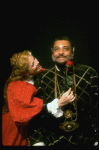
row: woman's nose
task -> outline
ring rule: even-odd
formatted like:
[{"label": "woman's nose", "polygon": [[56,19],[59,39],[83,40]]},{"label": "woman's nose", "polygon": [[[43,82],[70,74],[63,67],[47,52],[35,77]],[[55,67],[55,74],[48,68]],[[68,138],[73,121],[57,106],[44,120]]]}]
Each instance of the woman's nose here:
[{"label": "woman's nose", "polygon": [[38,66],[39,62],[36,58],[36,62]]}]

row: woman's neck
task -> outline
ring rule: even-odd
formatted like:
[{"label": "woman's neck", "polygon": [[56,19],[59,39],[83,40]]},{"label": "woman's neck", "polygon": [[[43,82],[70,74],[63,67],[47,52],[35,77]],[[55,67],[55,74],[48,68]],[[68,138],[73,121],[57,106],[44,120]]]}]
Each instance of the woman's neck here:
[{"label": "woman's neck", "polygon": [[24,79],[25,81],[29,81],[33,80],[34,75],[27,75]]}]

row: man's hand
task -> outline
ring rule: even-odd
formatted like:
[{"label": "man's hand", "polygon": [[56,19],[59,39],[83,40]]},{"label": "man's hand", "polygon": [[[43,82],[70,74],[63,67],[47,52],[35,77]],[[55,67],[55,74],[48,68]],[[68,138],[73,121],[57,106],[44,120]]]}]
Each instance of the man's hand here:
[{"label": "man's hand", "polygon": [[59,102],[57,102],[59,107],[66,105],[69,103],[73,102],[75,100],[75,96],[73,95],[73,91],[71,91],[71,87],[67,92],[64,93],[58,101]]}]

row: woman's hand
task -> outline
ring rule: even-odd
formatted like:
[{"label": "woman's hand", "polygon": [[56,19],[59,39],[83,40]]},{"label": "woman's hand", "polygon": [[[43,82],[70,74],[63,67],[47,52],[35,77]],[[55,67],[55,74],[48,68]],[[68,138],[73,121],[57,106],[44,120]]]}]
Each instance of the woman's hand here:
[{"label": "woman's hand", "polygon": [[73,102],[75,100],[75,96],[73,95],[73,91],[71,91],[71,87],[67,92],[64,93],[58,101],[59,102],[57,102],[59,107],[61,107],[68,104],[69,103]]}]

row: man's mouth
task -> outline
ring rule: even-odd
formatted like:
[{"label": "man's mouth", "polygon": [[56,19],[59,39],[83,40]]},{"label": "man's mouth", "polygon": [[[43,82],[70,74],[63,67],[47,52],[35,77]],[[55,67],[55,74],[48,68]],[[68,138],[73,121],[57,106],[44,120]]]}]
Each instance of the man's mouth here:
[{"label": "man's mouth", "polygon": [[69,56],[60,55],[55,58],[67,58]]},{"label": "man's mouth", "polygon": [[65,57],[61,57],[63,56],[59,57],[57,58],[67,58]]},{"label": "man's mouth", "polygon": [[59,56],[61,57],[57,57],[56,60],[62,60],[67,59],[67,57]]}]

